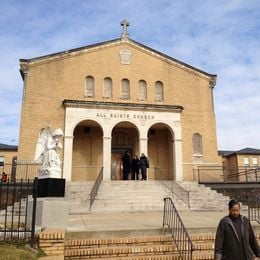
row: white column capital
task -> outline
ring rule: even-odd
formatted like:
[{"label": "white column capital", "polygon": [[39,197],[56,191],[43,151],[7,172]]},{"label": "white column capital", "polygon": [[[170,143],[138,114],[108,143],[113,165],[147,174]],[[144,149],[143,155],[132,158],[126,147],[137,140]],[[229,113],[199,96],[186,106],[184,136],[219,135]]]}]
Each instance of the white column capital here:
[{"label": "white column capital", "polygon": [[65,137],[64,135],[64,139],[74,139],[74,136],[70,136],[66,135]]}]

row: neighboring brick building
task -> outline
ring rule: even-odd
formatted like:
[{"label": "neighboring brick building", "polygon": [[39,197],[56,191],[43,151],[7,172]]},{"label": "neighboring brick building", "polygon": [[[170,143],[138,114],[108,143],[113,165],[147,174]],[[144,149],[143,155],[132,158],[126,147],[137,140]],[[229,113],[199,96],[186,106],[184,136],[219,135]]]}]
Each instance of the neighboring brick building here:
[{"label": "neighboring brick building", "polygon": [[223,166],[226,168],[236,169],[251,168],[255,168],[260,167],[260,149],[250,148],[246,148],[236,151],[220,151],[218,152],[222,159]]},{"label": "neighboring brick building", "polygon": [[21,121],[18,156],[18,160],[33,161],[39,130],[49,124],[54,128],[61,128],[64,132],[63,149],[60,156],[63,161],[63,177],[68,180],[94,180],[102,166],[104,170],[104,179],[121,179],[121,155],[126,150],[131,151],[132,155],[139,155],[143,152],[149,157],[150,165],[148,178],[154,179],[159,172],[177,180],[192,180],[192,169],[200,164],[213,165],[222,164],[217,151],[216,129],[213,98],[213,89],[216,83],[216,75],[210,74],[159,52],[133,40],[128,37],[125,21],[121,38],[31,59],[20,59],[20,69],[24,84],[24,91],[21,115]]},{"label": "neighboring brick building", "polygon": [[8,145],[0,143],[0,166],[3,166],[3,164],[12,164],[12,161],[13,157],[17,156],[18,146],[12,145]]}]

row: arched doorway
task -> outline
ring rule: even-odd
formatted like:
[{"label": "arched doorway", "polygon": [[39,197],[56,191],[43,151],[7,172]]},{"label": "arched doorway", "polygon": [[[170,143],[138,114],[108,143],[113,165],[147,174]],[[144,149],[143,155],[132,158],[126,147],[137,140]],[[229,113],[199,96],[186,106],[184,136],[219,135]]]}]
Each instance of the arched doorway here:
[{"label": "arched doorway", "polygon": [[126,151],[130,152],[131,159],[135,154],[139,154],[139,134],[137,129],[135,125],[129,122],[119,122],[112,130],[111,153],[111,179],[114,180],[121,180],[123,179],[122,172],[122,164],[121,159],[123,155]]},{"label": "arched doorway", "polygon": [[97,177],[102,167],[103,163],[103,130],[97,122],[90,120],[81,121],[75,128],[73,135],[74,136],[73,143],[72,169],[72,181],[79,181],[96,180]]},{"label": "arched doorway", "polygon": [[174,168],[174,147],[173,142],[174,138],[173,133],[170,128],[166,125],[162,123],[158,123],[153,125],[152,125],[148,131],[148,136],[147,134],[148,142],[148,153],[150,164],[149,175],[149,179],[175,179]]}]

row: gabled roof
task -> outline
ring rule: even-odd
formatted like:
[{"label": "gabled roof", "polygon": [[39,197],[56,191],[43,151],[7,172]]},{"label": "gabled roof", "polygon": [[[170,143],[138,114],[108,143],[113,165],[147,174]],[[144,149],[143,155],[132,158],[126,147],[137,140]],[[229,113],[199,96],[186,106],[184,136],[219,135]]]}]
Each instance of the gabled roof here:
[{"label": "gabled roof", "polygon": [[227,156],[234,153],[236,152],[234,151],[220,150],[219,150],[218,153],[218,155]]},{"label": "gabled roof", "polygon": [[44,60],[61,56],[64,57],[72,54],[72,55],[77,53],[78,52],[82,52],[103,47],[114,44],[115,45],[123,43],[125,43],[136,46],[142,49],[152,53],[157,56],[159,55],[159,56],[177,64],[181,67],[184,67],[188,69],[203,75],[210,78],[210,83],[211,81],[213,88],[216,83],[216,79],[217,75],[215,74],[210,74],[204,71],[183,62],[169,56],[163,53],[149,47],[143,44],[133,40],[129,38],[118,38],[116,39],[110,40],[85,46],[64,51],[50,54],[29,59],[20,59],[21,69],[20,71],[22,75],[23,78],[24,76],[24,70],[22,64],[41,61],[42,60]]},{"label": "gabled roof", "polygon": [[8,145],[0,143],[0,150],[18,150],[18,146],[12,145]]},{"label": "gabled roof", "polygon": [[242,149],[237,151],[236,153],[239,154],[259,154],[260,156],[260,149],[250,148],[244,148]]},{"label": "gabled roof", "polygon": [[256,155],[260,155],[260,149],[252,148],[244,148],[242,149],[241,149],[237,151],[226,151],[222,150],[218,151],[218,154],[224,156],[228,156],[238,154],[246,154],[251,155],[249,154]]}]

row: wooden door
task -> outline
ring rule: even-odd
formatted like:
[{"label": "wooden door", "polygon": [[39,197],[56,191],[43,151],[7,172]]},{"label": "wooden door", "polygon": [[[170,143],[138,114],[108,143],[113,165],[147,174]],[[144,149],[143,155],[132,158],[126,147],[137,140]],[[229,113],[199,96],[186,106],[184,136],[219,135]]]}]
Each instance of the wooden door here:
[{"label": "wooden door", "polygon": [[111,179],[114,180],[121,180],[123,179],[122,168],[122,161],[121,163],[122,154],[120,153],[112,153],[111,164]]}]

